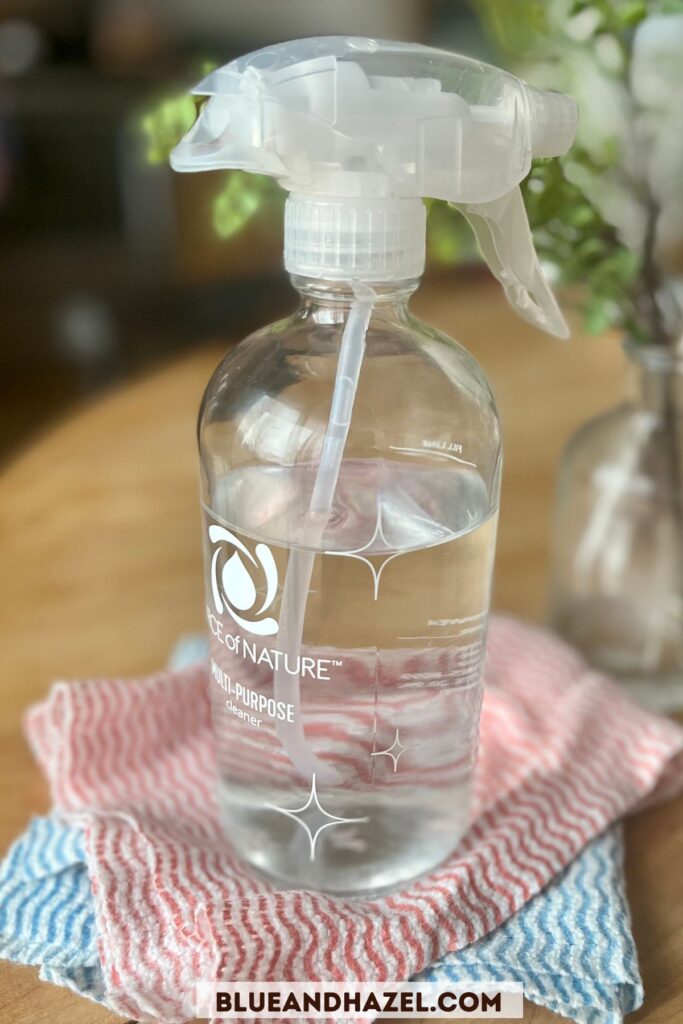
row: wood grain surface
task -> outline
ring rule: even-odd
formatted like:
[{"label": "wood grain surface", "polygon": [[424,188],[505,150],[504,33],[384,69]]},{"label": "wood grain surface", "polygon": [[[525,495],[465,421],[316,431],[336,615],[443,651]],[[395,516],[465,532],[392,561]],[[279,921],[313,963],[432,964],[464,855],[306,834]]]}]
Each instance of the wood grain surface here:
[{"label": "wood grain surface", "polygon": [[[0,845],[3,850],[23,830],[30,815],[48,810],[47,790],[21,736],[21,717],[28,704],[44,696],[52,679],[145,673],[162,665],[179,633],[203,629],[200,535],[195,448],[195,419],[201,392],[222,351],[215,343],[84,408],[50,432],[6,469],[0,480],[0,568],[2,572],[0,635],[3,671],[0,686]],[[466,343],[482,364],[494,387],[503,420],[506,455],[494,605],[537,621],[543,617],[555,466],[566,441],[580,423],[619,400],[623,392],[623,365],[617,338],[587,339],[578,335],[568,344],[550,341],[517,320],[496,288],[481,282],[444,279],[425,285],[414,304],[417,314]],[[635,933],[646,990],[645,1006],[632,1019],[658,1024],[683,1021],[683,800],[635,816],[627,825],[627,879]],[[98,1024],[119,1018],[65,991],[39,982],[36,969],[0,964],[0,1019],[7,1024]],[[553,1020],[553,1014],[528,1004],[526,1019],[537,1022]]]}]

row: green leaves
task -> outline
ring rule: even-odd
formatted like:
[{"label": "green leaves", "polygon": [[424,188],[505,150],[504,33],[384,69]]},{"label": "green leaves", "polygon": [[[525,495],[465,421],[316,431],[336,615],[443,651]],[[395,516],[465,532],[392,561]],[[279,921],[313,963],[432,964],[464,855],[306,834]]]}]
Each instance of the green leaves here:
[{"label": "green leaves", "polygon": [[146,140],[146,157],[150,164],[159,164],[167,161],[173,148],[194,123],[197,113],[195,98],[184,92],[182,95],[166,99],[141,118],[141,127]]},{"label": "green leaves", "polygon": [[428,210],[428,237],[430,258],[437,263],[447,265],[459,262],[470,257],[476,258],[476,247],[473,237],[460,213],[448,204],[439,200],[427,199],[426,203]]},{"label": "green leaves", "polygon": [[522,57],[527,57],[545,48],[552,34],[552,21],[547,0],[473,0],[473,6],[492,36],[496,39],[506,52]]},{"label": "green leaves", "polygon": [[[213,211],[213,226],[220,239],[234,238],[258,213],[270,204],[278,207],[277,215],[281,217],[282,194],[275,182],[267,177],[235,171],[225,175],[225,183],[214,200]],[[171,151],[195,122],[201,101],[186,93],[162,100],[141,118],[140,125],[146,141],[146,157],[150,164],[162,164],[168,161]],[[213,63],[205,62],[201,71],[202,76],[207,74],[215,67]]]},{"label": "green leaves", "polygon": [[[563,161],[538,162],[523,185],[526,205],[540,258],[556,268],[559,282],[566,286],[581,285],[585,290],[584,313],[586,330],[590,333],[599,333],[612,325],[635,331],[632,289],[641,268],[641,256],[622,245],[614,228],[606,222],[580,189],[567,178]],[[585,164],[588,159],[585,154],[575,153],[571,158]]]},{"label": "green leaves", "polygon": [[[197,98],[185,91],[182,93],[161,99],[140,117],[140,126],[146,141],[146,157],[150,164],[158,164],[167,162],[172,150],[194,123],[203,98]],[[198,77],[206,77],[216,66],[215,61],[205,60],[200,63]]]},{"label": "green leaves", "polygon": [[626,28],[630,28],[635,26],[646,17],[648,12],[646,3],[642,0],[632,0],[624,4],[621,8],[617,15],[620,25]]},{"label": "green leaves", "polygon": [[651,13],[653,6],[657,6],[657,0],[649,3],[644,0],[576,0],[572,7],[572,17],[589,11],[598,16],[595,20],[595,34],[618,34],[624,30],[632,29]]},{"label": "green leaves", "polygon": [[247,174],[240,171],[234,171],[227,174],[225,185],[214,201],[213,216],[214,227],[220,238],[227,239],[239,233],[264,205],[267,201],[281,197],[281,191],[272,179],[259,175]]}]

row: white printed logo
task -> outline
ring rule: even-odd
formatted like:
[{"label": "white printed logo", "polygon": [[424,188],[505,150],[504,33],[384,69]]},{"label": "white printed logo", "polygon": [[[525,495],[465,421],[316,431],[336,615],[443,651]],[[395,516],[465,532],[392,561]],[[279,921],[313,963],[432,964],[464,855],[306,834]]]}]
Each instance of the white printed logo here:
[{"label": "white printed logo", "polygon": [[[210,525],[208,530],[211,542],[216,545],[211,562],[211,585],[214,604],[218,614],[227,611],[237,624],[253,634],[264,636],[275,634],[278,629],[278,622],[272,617],[260,617],[271,607],[277,591],[278,579],[277,568],[271,550],[263,543],[256,544],[253,555],[242,542],[228,530],[218,525]],[[260,606],[255,609],[259,592],[265,587],[265,593]]]}]

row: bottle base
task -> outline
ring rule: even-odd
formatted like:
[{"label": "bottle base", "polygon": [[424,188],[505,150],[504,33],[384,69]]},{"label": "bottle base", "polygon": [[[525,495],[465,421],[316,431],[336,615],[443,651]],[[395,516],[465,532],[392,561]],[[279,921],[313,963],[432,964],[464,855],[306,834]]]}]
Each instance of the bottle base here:
[{"label": "bottle base", "polygon": [[342,899],[357,900],[373,899],[391,895],[401,891],[422,880],[439,867],[457,850],[457,845],[440,861],[426,868],[413,876],[371,888],[336,889],[328,888],[322,889],[312,884],[293,885],[290,879],[278,877],[263,870],[253,863],[249,865],[255,874],[275,890],[280,891],[313,891],[326,895]]},{"label": "bottle base", "polygon": [[363,797],[341,793],[333,800],[326,798],[327,808],[293,814],[288,807],[304,807],[305,800],[282,801],[282,809],[264,794],[246,801],[230,785],[220,785],[219,800],[223,828],[237,855],[253,869],[256,874],[278,889],[312,890],[336,896],[370,898],[402,888],[438,867],[456,850],[467,827],[469,804],[469,785],[463,782],[458,788],[448,787],[447,792],[401,792],[400,802],[385,793],[370,793]]}]

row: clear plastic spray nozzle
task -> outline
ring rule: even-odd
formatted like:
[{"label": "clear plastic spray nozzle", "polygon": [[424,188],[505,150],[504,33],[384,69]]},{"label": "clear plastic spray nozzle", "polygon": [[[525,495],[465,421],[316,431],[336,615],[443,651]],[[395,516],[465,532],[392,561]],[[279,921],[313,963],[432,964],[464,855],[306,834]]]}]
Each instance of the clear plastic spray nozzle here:
[{"label": "clear plastic spray nozzle", "polygon": [[[533,88],[509,73],[470,58],[418,45],[352,37],[322,37],[285,42],[248,54],[211,73],[194,91],[208,98],[194,127],[175,149],[170,162],[179,172],[233,167],[273,176],[301,203],[296,215],[288,218],[298,235],[287,234],[286,266],[296,273],[298,258],[308,273],[373,281],[408,277],[424,260],[424,229],[410,223],[411,200],[429,196],[458,205],[474,229],[485,259],[521,315],[548,332],[565,337],[568,330],[539,266],[518,187],[529,171],[533,157],[560,156],[571,147],[577,126],[577,106],[570,97]],[[335,252],[343,258],[336,266]]]}]

